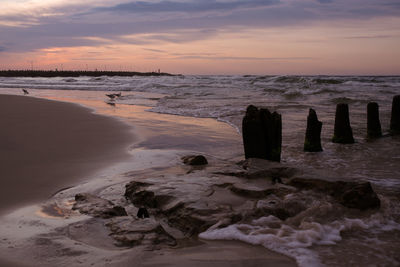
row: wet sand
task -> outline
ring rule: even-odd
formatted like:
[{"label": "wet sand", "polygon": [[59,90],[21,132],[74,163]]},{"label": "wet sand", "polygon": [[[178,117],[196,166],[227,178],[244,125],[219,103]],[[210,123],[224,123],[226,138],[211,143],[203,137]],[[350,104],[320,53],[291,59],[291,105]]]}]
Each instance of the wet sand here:
[{"label": "wet sand", "polygon": [[89,109],[73,104],[22,96],[0,95],[0,208],[0,214],[17,207],[34,202],[43,201],[62,188],[72,186],[83,180],[87,175],[118,161],[127,156],[126,148],[134,142],[134,136],[129,126],[115,119],[94,114]]},{"label": "wet sand", "polygon": [[[96,186],[82,185],[82,178],[99,168],[103,168],[124,158],[126,146],[133,142],[129,127],[114,119],[93,114],[88,109],[72,104],[26,97],[0,95],[0,130],[0,159],[6,168],[0,170],[2,179],[0,186],[1,203],[0,212],[4,213],[8,209],[34,202],[40,202],[64,187],[76,184],[78,186],[59,193],[50,200],[51,203],[69,203],[76,192],[84,192],[88,189],[97,191]],[[149,251],[139,247],[123,250],[102,247],[110,238],[107,234],[104,238],[98,231],[83,232],[85,243],[62,232],[72,226],[75,220],[86,220],[74,214],[68,219],[39,217],[36,206],[20,209],[3,218],[1,230],[4,235],[0,241],[3,250],[0,261],[0,266],[53,266],[57,265],[72,266],[267,266],[297,266],[294,260],[259,246],[254,246],[236,241],[203,241],[199,244]],[[222,127],[226,125],[210,119],[201,120],[146,112],[143,107],[127,107],[110,110],[135,125],[135,132],[139,132],[139,142],[135,146],[139,148],[133,162],[128,165],[140,165],[142,169],[148,164],[154,165],[163,160],[169,162],[176,156],[166,150],[166,155],[146,157],[146,149],[158,151],[167,143],[169,148],[188,143],[198,142],[195,148],[207,152],[224,155],[223,150],[233,145],[237,148],[235,133],[226,133]],[[109,115],[109,113],[102,111],[100,106],[91,106],[98,112]],[[103,189],[110,194],[113,189]],[[180,149],[187,149],[186,144]],[[122,196],[119,192],[115,198]]]}]

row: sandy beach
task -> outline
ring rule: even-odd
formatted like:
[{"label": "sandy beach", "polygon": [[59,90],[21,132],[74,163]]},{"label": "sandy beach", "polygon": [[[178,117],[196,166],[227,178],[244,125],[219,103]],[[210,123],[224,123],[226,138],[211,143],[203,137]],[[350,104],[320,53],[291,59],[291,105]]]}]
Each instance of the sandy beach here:
[{"label": "sandy beach", "polygon": [[118,161],[127,156],[126,147],[134,142],[134,136],[127,125],[116,120],[103,116],[96,115],[88,109],[72,104],[29,97],[6,95],[0,95],[0,160],[1,164],[0,175],[0,214],[6,211],[19,206],[37,201],[45,200],[62,188],[72,186],[93,172]]},{"label": "sandy beach", "polygon": [[[124,247],[115,246],[111,233],[104,225],[115,223],[114,219],[91,218],[71,209],[76,193],[88,193],[124,206],[130,217],[121,219],[147,224],[136,220],[137,209],[122,198],[125,185],[132,177],[166,175],[170,180],[189,171],[180,162],[180,156],[189,153],[191,146],[194,151],[205,153],[214,166],[221,167],[220,159],[231,153],[234,158],[241,153],[240,140],[234,130],[224,124],[211,119],[194,119],[177,116],[162,115],[145,111],[144,107],[122,107],[115,110],[100,102],[86,103],[75,102],[96,109],[97,113],[116,116],[135,126],[136,138],[130,127],[112,118],[95,114],[90,110],[74,104],[27,97],[2,95],[0,99],[1,125],[7,125],[0,133],[2,142],[1,161],[6,168],[1,168],[1,211],[4,215],[0,229],[2,250],[0,263],[5,266],[86,266],[90,265],[99,266],[296,266],[295,260],[258,246],[253,246],[237,241],[222,241],[200,240],[185,237],[174,246],[163,246],[150,249],[144,245]],[[112,174],[107,170],[101,174],[99,170],[125,160],[128,156],[130,162],[123,167],[116,167]],[[100,173],[96,179],[84,180],[95,172]],[[129,157],[125,150],[136,140]],[[230,201],[230,197],[217,200]],[[199,174],[204,175],[200,168]]]}]

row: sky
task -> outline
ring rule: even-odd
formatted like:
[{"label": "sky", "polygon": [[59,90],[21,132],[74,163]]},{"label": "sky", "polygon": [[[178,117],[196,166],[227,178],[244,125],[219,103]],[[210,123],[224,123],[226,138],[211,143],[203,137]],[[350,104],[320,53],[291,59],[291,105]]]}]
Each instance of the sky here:
[{"label": "sky", "polygon": [[186,74],[253,74],[370,75],[400,75],[400,0],[394,0],[166,0],[10,0],[0,0],[0,69],[118,70],[129,71],[158,71]]}]

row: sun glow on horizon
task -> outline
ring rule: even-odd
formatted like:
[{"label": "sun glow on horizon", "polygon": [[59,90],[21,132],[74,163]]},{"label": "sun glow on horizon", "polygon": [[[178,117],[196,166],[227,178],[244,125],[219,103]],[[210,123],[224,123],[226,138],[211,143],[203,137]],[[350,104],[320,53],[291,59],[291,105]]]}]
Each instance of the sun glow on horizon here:
[{"label": "sun glow on horizon", "polygon": [[[170,8],[166,4],[173,2],[155,1],[148,2],[120,1],[113,7],[107,7],[107,1],[92,0],[89,4],[82,5],[79,1],[35,1],[3,2],[0,14],[0,34],[8,37],[0,39],[0,68],[5,69],[19,68],[24,69],[57,69],[150,71],[161,69],[166,72],[188,74],[368,74],[382,75],[400,74],[400,53],[397,47],[400,42],[400,16],[389,13],[385,16],[379,15],[359,18],[341,17],[337,14],[331,15],[328,4],[312,4],[314,8],[331,16],[331,19],[308,19],[307,9],[297,11],[296,6],[303,2],[309,6],[314,1],[273,1],[262,7],[267,18],[260,17],[260,10],[247,5],[240,9],[241,2],[225,2],[226,8],[232,7],[232,11],[219,14],[211,10],[219,6],[195,4],[190,1],[177,2]],[[290,17],[282,13],[282,22],[275,12],[298,12],[298,23],[292,22]],[[173,19],[176,12],[188,15]],[[103,14],[105,23],[99,23],[99,14]],[[19,20],[11,20],[20,11]],[[160,18],[154,19],[152,14],[159,14]],[[115,23],[108,22],[114,15]],[[137,9],[142,9],[142,13],[135,13]],[[187,18],[190,14],[194,14],[192,19]],[[177,8],[172,14],[171,8]],[[202,9],[197,12],[194,8]],[[337,1],[340,8],[341,1]]]}]

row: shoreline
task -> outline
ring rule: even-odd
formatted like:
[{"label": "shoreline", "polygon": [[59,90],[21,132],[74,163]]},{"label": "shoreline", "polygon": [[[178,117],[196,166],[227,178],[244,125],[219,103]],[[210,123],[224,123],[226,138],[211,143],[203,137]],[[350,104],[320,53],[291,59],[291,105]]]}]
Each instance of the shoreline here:
[{"label": "shoreline", "polygon": [[[3,218],[4,225],[0,232],[15,227],[15,231],[20,231],[21,217],[25,217],[22,224],[24,230],[16,238],[8,234],[6,238],[9,245],[2,246],[7,254],[17,252],[11,257],[6,257],[7,260],[15,261],[21,257],[31,257],[34,253],[37,262],[44,266],[51,266],[60,262],[85,266],[85,264],[90,262],[112,266],[130,266],[137,261],[136,257],[145,260],[142,266],[161,266],[171,262],[178,266],[187,266],[187,264],[196,264],[196,266],[208,266],[212,264],[225,264],[222,266],[246,266],[248,262],[259,266],[264,263],[270,266],[296,266],[295,261],[288,257],[259,246],[253,246],[237,241],[202,241],[194,246],[190,245],[176,248],[166,248],[154,251],[147,251],[142,248],[119,249],[105,250],[94,246],[100,241],[88,232],[82,232],[84,241],[60,233],[58,229],[68,229],[60,231],[71,231],[76,223],[80,223],[91,230],[99,230],[90,226],[93,221],[85,215],[81,215],[71,212],[70,204],[76,194],[82,192],[94,193],[111,199],[117,203],[124,203],[121,198],[124,185],[131,180],[130,176],[122,173],[129,171],[133,173],[153,174],[164,170],[166,174],[171,173],[176,174],[175,165],[179,164],[181,155],[185,155],[190,151],[199,151],[210,156],[212,161],[218,162],[218,158],[225,158],[229,153],[237,156],[243,152],[234,150],[223,153],[218,149],[241,145],[237,138],[237,134],[230,126],[212,119],[197,119],[147,112],[145,107],[126,106],[119,110],[109,108],[106,104],[95,102],[88,105],[85,101],[70,101],[74,103],[86,106],[94,110],[98,114],[111,116],[134,125],[140,139],[131,150],[132,157],[129,162],[122,163],[117,166],[110,166],[112,170],[100,173],[96,178],[59,192],[50,199],[38,206],[32,206],[17,210]],[[69,212],[67,216],[54,217],[38,212],[54,206]],[[59,256],[56,251],[60,245],[70,252]],[[42,244],[46,238],[59,241],[50,242],[49,245]],[[127,210],[134,217],[135,210]],[[217,154],[215,159],[210,155],[213,153]],[[25,244],[26,240],[30,240],[30,244]],[[178,145],[177,150],[170,150]],[[25,224],[31,220],[32,224]],[[69,101],[64,99],[57,99],[63,101]],[[39,246],[34,243],[41,242]]]},{"label": "shoreline", "polygon": [[0,160],[3,166],[0,173],[3,178],[0,182],[1,187],[0,198],[0,214],[10,209],[37,201],[43,201],[62,188],[82,182],[87,176],[128,156],[126,148],[135,141],[131,128],[114,119],[95,114],[88,109],[72,103],[66,103],[22,96],[0,95],[0,124],[3,128],[0,132]]}]

